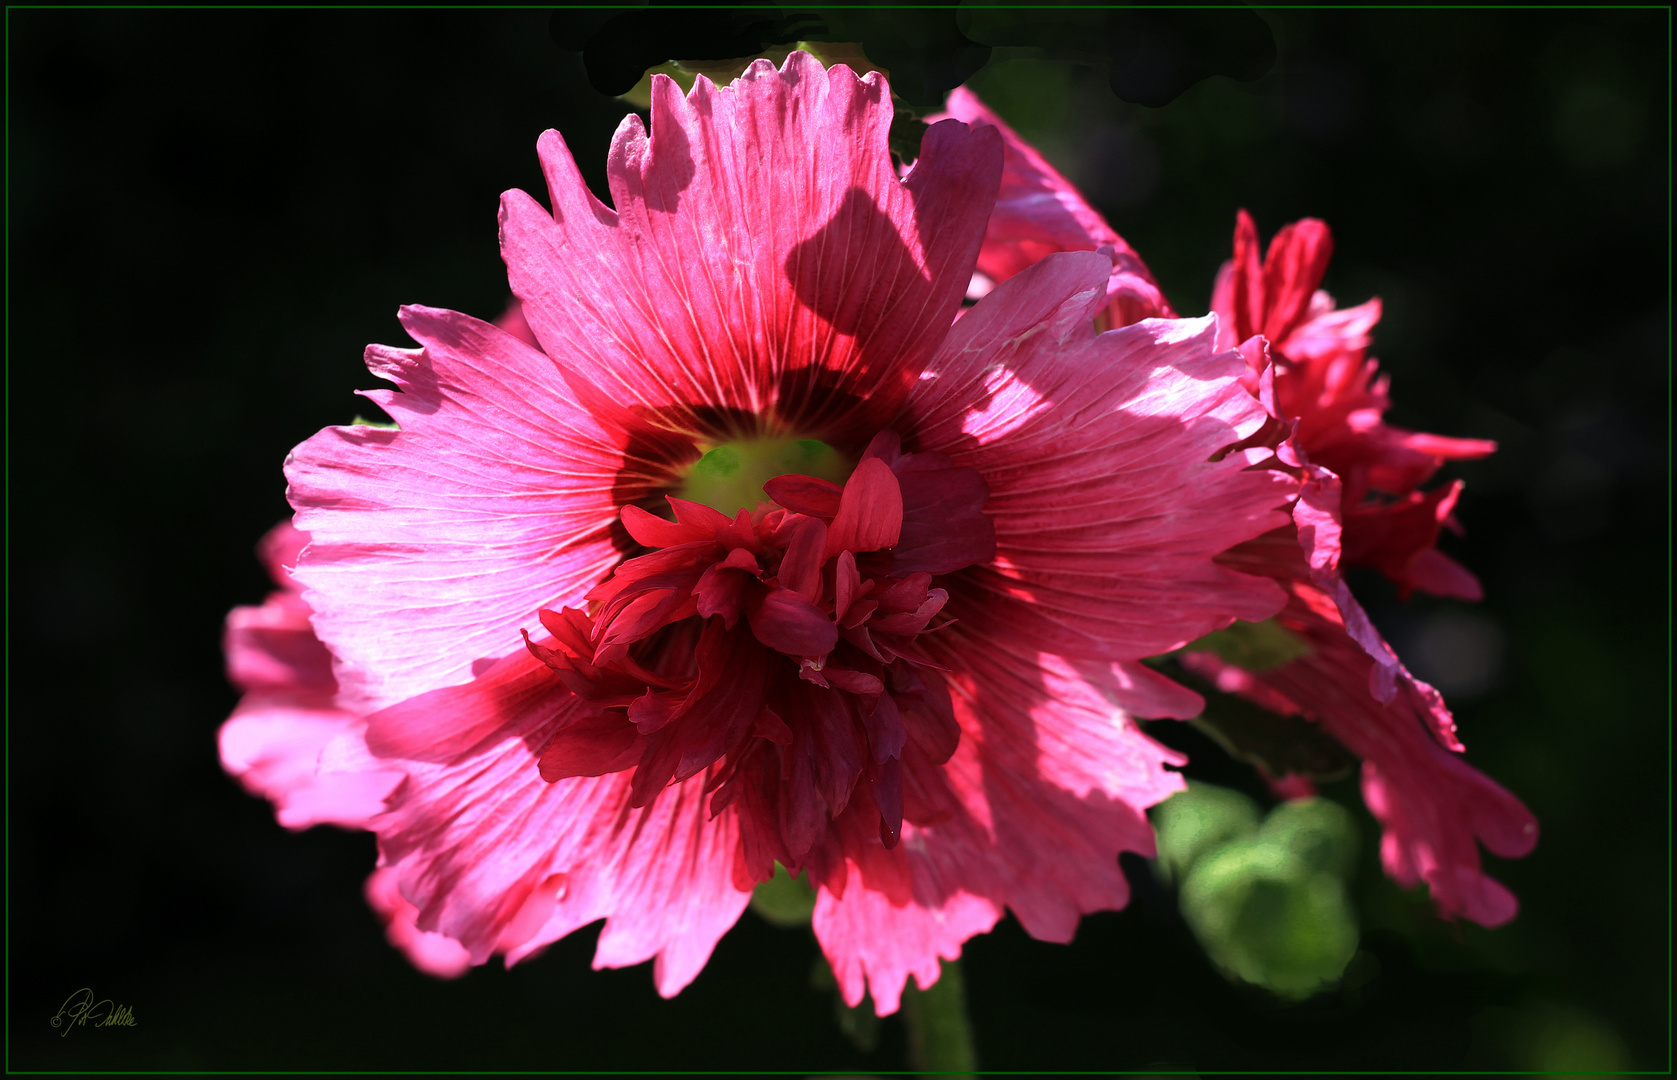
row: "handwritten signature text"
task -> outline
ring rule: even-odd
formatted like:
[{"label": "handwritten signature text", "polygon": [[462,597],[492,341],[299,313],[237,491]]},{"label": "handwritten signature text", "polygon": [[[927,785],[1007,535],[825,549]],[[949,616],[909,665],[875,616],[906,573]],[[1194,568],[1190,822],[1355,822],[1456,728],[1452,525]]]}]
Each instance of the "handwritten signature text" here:
[{"label": "handwritten signature text", "polygon": [[72,1028],[87,1026],[98,1027],[134,1027],[138,1025],[130,1006],[117,1006],[109,999],[97,999],[91,988],[84,988],[74,992],[50,1020],[51,1027],[64,1029],[60,1034],[66,1037]]}]

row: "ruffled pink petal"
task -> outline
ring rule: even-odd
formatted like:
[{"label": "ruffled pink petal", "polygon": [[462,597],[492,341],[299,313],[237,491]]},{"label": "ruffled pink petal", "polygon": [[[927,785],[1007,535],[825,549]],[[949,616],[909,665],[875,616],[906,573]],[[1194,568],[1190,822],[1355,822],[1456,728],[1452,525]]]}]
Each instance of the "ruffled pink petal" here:
[{"label": "ruffled pink petal", "polygon": [[[1407,888],[1425,882],[1442,916],[1463,916],[1493,929],[1513,919],[1518,912],[1518,900],[1506,887],[1483,872],[1472,846],[1475,837],[1494,853],[1507,858],[1523,857],[1535,847],[1538,829],[1534,817],[1510,793],[1462,761],[1434,747],[1407,756],[1393,750],[1363,762],[1362,788],[1366,804],[1385,829],[1380,847],[1385,873]],[[1449,798],[1427,797],[1416,792],[1433,792],[1448,785]],[[1420,743],[1408,748],[1421,751]]]},{"label": "ruffled pink petal", "polygon": [[287,523],[280,523],[260,540],[257,552],[280,588],[259,607],[237,607],[229,613],[223,635],[229,681],[247,692],[217,736],[222,764],[248,791],[273,803],[279,824],[294,831],[325,823],[356,828],[384,809],[384,798],[401,779],[400,772],[371,771],[351,776],[320,777],[317,766],[324,746],[360,724],[359,716],[336,707],[331,655],[313,633],[308,605],[297,594],[289,572],[310,537]]},{"label": "ruffled pink petal", "polygon": [[1377,297],[1350,308],[1334,309],[1332,299],[1319,289],[1315,295],[1316,302],[1325,302],[1326,310],[1299,324],[1279,346],[1280,351],[1298,363],[1314,363],[1331,360],[1341,355],[1360,354],[1372,343],[1372,329],[1382,316],[1382,303]]},{"label": "ruffled pink petal", "polygon": [[224,626],[223,649],[229,681],[243,690],[280,689],[317,692],[329,699],[336,689],[331,654],[316,636],[310,621],[310,608],[296,592],[283,590],[272,593],[261,606],[238,606],[230,612]]},{"label": "ruffled pink petal", "polygon": [[1130,893],[1116,856],[1124,850],[1152,855],[1155,842],[1143,810],[1184,787],[1181,775],[1165,767],[1187,759],[1150,739],[1073,662],[986,634],[969,623],[924,640],[933,658],[953,669],[949,679],[962,738],[945,771],[962,811],[933,825],[904,825],[902,843],[890,853],[909,886],[896,894],[876,868],[864,866],[839,897],[823,889],[814,926],[849,1003],[860,1002],[865,984],[882,1015],[895,1008],[906,976],[913,973],[921,986],[936,975],[938,957],[955,958],[964,939],[988,929],[1006,906],[1034,938],[1069,942],[1083,913],[1124,907]]},{"label": "ruffled pink petal", "polygon": [[1478,601],[1483,594],[1475,575],[1434,549],[1441,530],[1449,519],[1464,486],[1460,480],[1427,493],[1411,492],[1406,498],[1383,503],[1367,503],[1344,510],[1344,560],[1347,565],[1370,565],[1398,585],[1400,597],[1405,598],[1417,587],[1431,593]]},{"label": "ruffled pink petal", "polygon": [[549,358],[492,326],[452,312],[410,306],[400,314],[421,350],[368,349],[369,368],[402,388],[366,393],[398,422],[400,431],[364,426],[327,428],[292,451],[286,467],[298,523],[314,537],[294,573],[315,613],[314,626],[337,658],[342,705],[366,712],[473,675],[475,662],[521,649],[520,628],[537,629],[536,610],[577,604],[620,557],[609,534],[618,512],[617,489],[637,485],[636,462],[625,455],[626,435],[580,409]]},{"label": "ruffled pink petal", "polygon": [[733,864],[738,843],[737,816],[730,810],[710,820],[702,776],[665,789],[644,811],[627,811],[628,784],[596,812],[595,838],[599,844],[583,873],[574,874],[576,893],[555,906],[554,913],[526,947],[553,940],[603,916],[609,917],[597,944],[594,968],[623,967],[654,959],[654,983],[662,997],[673,997],[699,974],[721,936],[738,920],[751,897],[733,882]]},{"label": "ruffled pink petal", "polygon": [[[499,688],[518,683],[523,672],[509,660],[504,678],[487,677],[450,693],[475,689],[502,702],[504,724],[450,757],[447,732],[435,725],[406,739],[384,737],[379,744],[413,756],[380,759],[355,732],[336,742],[326,756],[326,772],[358,772],[399,764],[408,780],[391,798],[389,811],[369,823],[405,897],[416,906],[415,926],[460,942],[475,965],[500,952],[511,965],[589,922],[607,918],[597,946],[595,967],[618,967],[655,959],[654,978],[661,993],[670,997],[693,979],[750,899],[732,880],[738,825],[731,809],[712,821],[705,807],[704,774],[664,789],[643,809],[630,808],[630,772],[546,782],[538,771],[539,753],[556,731],[583,716],[580,700],[566,693],[504,697]],[[380,717],[387,726],[405,715],[393,709]]]},{"label": "ruffled pink petal", "polygon": [[327,702],[336,690],[330,653],[315,635],[310,619],[310,609],[299,595],[290,573],[302,548],[309,543],[308,535],[284,521],[266,533],[257,546],[259,557],[279,587],[259,606],[234,607],[224,624],[223,647],[228,680],[241,689],[314,693]]},{"label": "ruffled pink petal", "polygon": [[287,829],[300,830],[324,823],[359,829],[384,809],[384,799],[402,778],[400,771],[384,770],[324,776],[317,772],[322,751],[330,742],[359,725],[359,718],[321,701],[274,693],[249,693],[230,719],[223,724],[218,739],[222,766],[253,794],[273,802],[278,822]]},{"label": "ruffled pink petal", "polygon": [[1146,318],[1175,316],[1141,257],[1126,242],[1059,172],[965,87],[958,87],[948,97],[947,112],[928,118],[929,123],[952,117],[975,127],[989,126],[1001,133],[1004,157],[1001,186],[978,260],[978,269],[993,283],[1001,283],[1052,252],[1112,249],[1113,264],[1106,286],[1108,329],[1126,326]]},{"label": "ruffled pink petal", "polygon": [[1406,594],[1417,588],[1439,595],[1477,601],[1483,594],[1476,577],[1434,548],[1439,525],[1446,521],[1460,485],[1423,494],[1416,491],[1445,461],[1481,457],[1495,451],[1495,442],[1414,433],[1388,425],[1381,419],[1390,405],[1386,380],[1366,353],[1382,309],[1378,299],[1338,311],[1329,295],[1317,288],[1331,254],[1332,240],[1325,223],[1309,218],[1278,231],[1260,265],[1258,233],[1246,211],[1237,214],[1233,258],[1218,271],[1211,304],[1219,319],[1219,344],[1230,345],[1252,332],[1266,334],[1281,362],[1274,379],[1274,414],[1297,425],[1291,443],[1313,463],[1343,478],[1345,562],[1376,567]]},{"label": "ruffled pink petal", "polygon": [[942,974],[939,959],[958,960],[966,939],[990,931],[1003,914],[993,901],[959,890],[949,891],[927,880],[933,872],[930,860],[910,857],[915,879],[916,900],[896,906],[885,893],[853,886],[839,898],[823,887],[818,894],[812,922],[847,1005],[858,1007],[868,989],[872,991],[874,1008],[880,1017],[896,1012],[909,974],[921,990],[931,987]]},{"label": "ruffled pink petal", "polygon": [[905,429],[914,431],[919,449],[939,451],[982,474],[991,491],[986,510],[996,528],[995,562],[959,573],[948,610],[958,618],[1008,626],[1020,639],[1061,655],[1118,660],[1157,655],[1237,618],[1260,620],[1274,613],[1285,599],[1271,582],[1231,572],[1211,561],[1219,551],[1286,522],[1285,504],[1298,492],[1297,481],[1275,470],[1245,468],[1272,455],[1268,448],[1223,453],[1271,421],[1241,382],[1247,365],[1238,352],[1213,354],[1215,319],[1151,321],[1096,336],[1091,322],[1108,261],[1094,252],[1051,255],[998,287],[956,324],[908,404]]},{"label": "ruffled pink petal", "polygon": [[297,528],[289,521],[282,521],[269,530],[258,543],[257,549],[259,558],[276,584],[287,590],[296,590],[291,578],[291,573],[303,548],[311,541],[308,534]]},{"label": "ruffled pink petal", "polygon": [[1254,335],[1262,335],[1274,345],[1287,341],[1297,327],[1313,314],[1313,302],[1332,253],[1332,237],[1325,223],[1317,219],[1302,219],[1278,230],[1260,261],[1257,228],[1246,209],[1237,212],[1233,258],[1221,268],[1213,287],[1212,309],[1221,319],[1220,347],[1227,348]]},{"label": "ruffled pink petal", "polygon": [[1404,886],[1426,881],[1439,910],[1493,927],[1513,917],[1518,906],[1507,890],[1484,873],[1475,840],[1500,857],[1527,855],[1537,841],[1537,822],[1520,801],[1462,760],[1448,711],[1436,690],[1411,676],[1374,629],[1337,574],[1311,569],[1290,530],[1280,530],[1229,552],[1225,560],[1251,572],[1268,572],[1288,589],[1291,599],[1277,621],[1312,647],[1311,654],[1260,674],[1233,669],[1209,653],[1190,653],[1184,661],[1226,690],[1242,693],[1270,709],[1314,719],[1362,760],[1365,799],[1384,829],[1381,854],[1387,873]]},{"label": "ruffled pink petal", "polygon": [[1310,313],[1311,303],[1331,258],[1333,247],[1332,235],[1324,221],[1306,218],[1285,226],[1274,235],[1265,256],[1263,270],[1267,310],[1263,322],[1251,330],[1275,342],[1284,342]]},{"label": "ruffled pink petal", "polygon": [[419,930],[415,924],[417,909],[400,894],[395,872],[389,868],[379,867],[367,880],[364,891],[368,903],[386,926],[387,937],[391,944],[403,952],[417,969],[439,978],[452,979],[464,974],[471,966],[471,956],[460,943],[444,935]]},{"label": "ruffled pink petal", "polygon": [[650,138],[635,115],[626,116],[608,155],[608,178],[615,212],[591,196],[559,134],[548,131],[538,144],[553,206],[551,215],[523,193],[511,192],[502,203],[502,243],[512,286],[532,329],[590,410],[692,432],[731,414],[774,415],[806,435],[867,429],[869,436],[900,404],[959,308],[1002,167],[998,135],[947,122],[927,131],[917,165],[899,182],[891,166],[886,142],[892,114],[885,84],[876,73],[860,80],[843,64],[826,69],[806,54],[794,51],[780,70],[759,60],[729,87],[717,88],[701,76],[686,97],[666,78],[653,78]]}]

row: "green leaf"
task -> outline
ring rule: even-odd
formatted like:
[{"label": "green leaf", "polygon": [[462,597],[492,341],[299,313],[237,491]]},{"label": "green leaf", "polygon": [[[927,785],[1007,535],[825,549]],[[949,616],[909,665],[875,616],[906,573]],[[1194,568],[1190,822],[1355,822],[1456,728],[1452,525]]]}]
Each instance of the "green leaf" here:
[{"label": "green leaf", "polygon": [[651,87],[652,77],[657,74],[666,75],[674,79],[684,93],[690,91],[695,81],[695,75],[674,61],[670,61],[648,69],[638,82],[629,90],[618,96],[639,109],[651,109]]},{"label": "green leaf", "polygon": [[762,918],[777,926],[786,927],[809,924],[816,899],[816,893],[803,873],[794,878],[777,861],[773,877],[757,885],[752,895],[751,906]]}]

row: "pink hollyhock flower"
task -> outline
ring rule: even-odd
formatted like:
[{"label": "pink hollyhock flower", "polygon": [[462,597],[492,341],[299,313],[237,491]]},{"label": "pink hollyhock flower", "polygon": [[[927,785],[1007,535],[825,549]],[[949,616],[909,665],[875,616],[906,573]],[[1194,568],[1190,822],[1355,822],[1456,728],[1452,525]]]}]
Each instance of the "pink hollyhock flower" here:
[{"label": "pink hollyhock flower", "polygon": [[[218,735],[223,767],[251,792],[274,803],[279,824],[296,831],[324,823],[359,829],[384,809],[384,800],[403,777],[397,770],[320,774],[317,766],[323,748],[336,737],[360,727],[361,717],[336,707],[331,655],[309,625],[310,610],[289,574],[309,536],[283,522],[264,536],[257,550],[279,588],[259,607],[236,607],[228,616],[223,637],[229,680],[246,693]],[[380,868],[368,879],[366,896],[387,927],[388,936],[423,971],[448,978],[461,974],[470,962],[460,944],[442,935],[425,933],[414,927],[414,909],[395,891],[392,871]]]},{"label": "pink hollyhock flower", "polygon": [[1467,600],[1480,600],[1483,591],[1474,575],[1435,547],[1441,526],[1457,527],[1451,515],[1462,488],[1460,480],[1426,494],[1417,490],[1448,460],[1482,458],[1496,450],[1495,442],[1412,432],[1386,424],[1381,417],[1390,406],[1388,376],[1376,377],[1378,362],[1367,357],[1371,329],[1382,313],[1378,298],[1342,311],[1320,287],[1332,250],[1332,237],[1325,222],[1308,218],[1285,227],[1273,238],[1260,266],[1258,237],[1252,218],[1243,209],[1237,216],[1233,259],[1219,270],[1211,305],[1219,317],[1219,346],[1230,347],[1260,333],[1268,342],[1276,368],[1274,387],[1279,415],[1298,420],[1294,441],[1315,463],[1331,470],[1341,479],[1344,563],[1374,567],[1397,584],[1405,595],[1414,589]]},{"label": "pink hollyhock flower", "polygon": [[[1240,348],[1251,363],[1244,384],[1291,433],[1267,465],[1309,478],[1290,524],[1220,555],[1220,564],[1276,581],[1289,595],[1276,623],[1303,643],[1302,655],[1263,671],[1245,671],[1209,651],[1189,650],[1181,662],[1226,692],[1238,693],[1273,711],[1314,720],[1362,759],[1364,798],[1383,827],[1382,856],[1387,873],[1407,887],[1426,881],[1441,912],[1496,926],[1514,916],[1518,904],[1506,889],[1483,873],[1475,839],[1502,857],[1523,857],[1536,844],[1537,822],[1517,799],[1463,762],[1453,720],[1438,691],[1410,674],[1373,627],[1339,575],[1341,563],[1376,566],[1402,587],[1475,600],[1481,593],[1476,578],[1433,546],[1460,493],[1460,482],[1428,494],[1416,491],[1446,460],[1480,457],[1495,450],[1495,443],[1409,432],[1384,424],[1388,385],[1366,353],[1379,301],[1341,312],[1319,288],[1332,244],[1325,224],[1308,219],[1278,233],[1260,267],[1255,229],[1243,210],[1238,219],[1234,258],[1218,275],[1213,301],[1219,349]],[[998,213],[991,219],[979,265],[1015,265],[1049,234],[1062,249],[1110,247],[1131,251],[1073,188],[964,88],[950,95],[950,113],[996,128],[1003,135],[1013,205],[1038,211]],[[1269,777],[1283,798],[1314,790],[1306,777]],[[1254,444],[1276,437],[1273,428],[1256,433]],[[1134,273],[1152,282],[1134,252]]]},{"label": "pink hollyhock flower", "polygon": [[498,953],[511,963],[602,917],[596,967],[654,961],[661,994],[688,984],[776,862],[808,874],[819,892],[812,924],[847,999],[892,1012],[909,973],[923,986],[1008,907],[1036,937],[1068,941],[1081,915],[1127,902],[1119,851],[1153,851],[1144,809],[1182,787],[1177,756],[1139,732],[1133,716],[1190,715],[1198,700],[1137,662],[1234,621],[1268,618],[1286,599],[1274,583],[1217,566],[1215,554],[1282,525],[1298,481],[1251,465],[1272,454],[1253,437],[1275,425],[1242,384],[1243,359],[1214,348],[1215,320],[1151,320],[1097,336],[1092,320],[1107,307],[1112,253],[1059,252],[1010,277],[956,322],[1003,170],[999,135],[952,121],[930,127],[917,164],[899,181],[887,151],[890,102],[884,81],[794,53],[780,70],[758,60],[730,87],[653,80],[651,136],[628,116],[607,158],[613,210],[593,199],[556,132],[538,143],[553,210],[516,191],[503,200],[501,236],[512,288],[539,349],[492,325],[436,308],[402,310],[418,349],[369,348],[369,369],[401,388],[367,392],[400,426],[328,428],[295,449],[286,467],[298,524],[313,536],[294,572],[336,662],[337,706],[359,717],[322,754],[319,777],[403,774],[367,823],[417,929],[456,940],[476,964]]}]

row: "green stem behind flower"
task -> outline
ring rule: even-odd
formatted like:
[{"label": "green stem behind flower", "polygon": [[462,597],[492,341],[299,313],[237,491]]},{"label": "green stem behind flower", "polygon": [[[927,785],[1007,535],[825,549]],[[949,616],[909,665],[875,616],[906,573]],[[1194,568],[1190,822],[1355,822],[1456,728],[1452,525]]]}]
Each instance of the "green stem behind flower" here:
[{"label": "green stem behind flower", "polygon": [[975,1075],[976,1057],[971,1024],[967,1011],[962,970],[959,960],[942,962],[942,976],[927,990],[905,985],[902,1002],[903,1013],[908,1033],[910,1065],[919,1073],[967,1077]]}]

